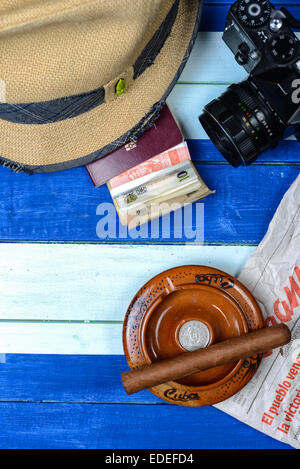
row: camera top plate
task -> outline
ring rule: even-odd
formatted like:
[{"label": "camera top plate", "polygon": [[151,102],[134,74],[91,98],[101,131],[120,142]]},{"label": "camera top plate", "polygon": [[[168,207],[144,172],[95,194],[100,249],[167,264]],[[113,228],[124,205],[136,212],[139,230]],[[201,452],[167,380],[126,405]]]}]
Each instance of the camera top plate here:
[{"label": "camera top plate", "polygon": [[238,64],[243,66],[248,73],[259,74],[270,71],[275,68],[285,67],[297,63],[300,59],[300,42],[292,30],[290,26],[289,20],[282,11],[275,9],[271,3],[267,0],[239,0],[233,4],[228,13],[223,39],[233,53]]}]

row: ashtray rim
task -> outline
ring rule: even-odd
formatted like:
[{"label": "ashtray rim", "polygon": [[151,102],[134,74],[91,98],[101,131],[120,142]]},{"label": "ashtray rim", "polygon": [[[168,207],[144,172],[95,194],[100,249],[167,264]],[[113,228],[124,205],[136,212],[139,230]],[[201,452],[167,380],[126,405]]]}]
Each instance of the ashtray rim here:
[{"label": "ashtray rim", "polygon": [[[123,329],[123,343],[125,355],[130,368],[136,368],[152,362],[150,358],[141,345],[141,335],[149,318],[144,322],[148,311],[159,298],[159,294],[150,299],[156,286],[160,289],[160,295],[164,288],[168,290],[166,296],[172,292],[172,278],[174,284],[177,277],[184,273],[191,278],[196,274],[205,281],[205,276],[214,278],[214,283],[212,287],[223,291],[229,288],[232,293],[228,296],[242,307],[245,323],[249,332],[263,327],[263,319],[261,311],[254,297],[244,285],[232,276],[218,269],[202,265],[185,265],[166,270],[155,276],[142,286],[133,299],[126,313]],[[249,359],[239,361],[230,372],[218,381],[210,384],[199,386],[189,386],[174,381],[149,389],[153,393],[163,399],[174,403],[174,398],[168,397],[167,388],[174,388],[181,394],[194,396],[190,399],[179,399],[175,403],[180,405],[197,406],[215,404],[231,396],[241,389],[251,378],[255,372],[260,362],[261,356],[257,356]],[[197,285],[196,277],[192,285]]]}]

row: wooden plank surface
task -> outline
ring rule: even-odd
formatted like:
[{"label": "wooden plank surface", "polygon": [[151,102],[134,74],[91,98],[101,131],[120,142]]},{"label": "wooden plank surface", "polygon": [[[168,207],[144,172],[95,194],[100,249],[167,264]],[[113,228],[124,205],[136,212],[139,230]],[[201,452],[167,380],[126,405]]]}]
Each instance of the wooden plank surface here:
[{"label": "wooden plank surface", "polygon": [[[299,151],[300,153],[299,143],[293,138],[281,140],[276,148],[276,152],[272,149],[265,152],[252,166],[267,165],[271,166],[276,165],[285,166],[286,163],[295,166],[296,175],[299,171]],[[206,139],[191,139],[187,140],[190,152],[194,161],[197,164],[201,163],[201,168],[199,165],[199,170],[202,170],[204,164],[219,163],[225,165],[229,165],[218,151],[211,141]]]},{"label": "wooden plank surface", "polygon": [[[207,84],[211,85],[215,84],[228,85],[235,82],[239,82],[249,78],[245,69],[237,64],[231,51],[222,39],[223,32],[213,31],[200,31],[197,38],[189,60],[176,86],[177,87],[184,83],[191,84]],[[298,38],[300,33],[296,32]]]},{"label": "wooden plank surface", "polygon": [[[233,275],[237,275],[254,249],[253,247],[225,246],[164,246],[156,245],[131,247],[124,245],[77,245],[63,244],[59,245],[47,244],[0,244],[0,294],[1,298],[0,309],[0,325],[4,326],[3,322],[9,320],[25,322],[39,319],[46,321],[82,321],[98,322],[103,321],[122,322],[128,306],[138,289],[152,277],[169,268],[187,264],[212,265]],[[0,331],[0,344],[6,339]]]},{"label": "wooden plank surface", "polygon": [[[227,88],[228,84],[210,83],[183,83],[176,85],[168,99],[168,103],[179,123],[186,139],[193,139],[206,140],[209,138],[200,124],[198,119],[203,110],[204,106],[214,99],[219,97]],[[271,160],[276,157],[273,152],[271,155]],[[235,64],[230,65],[234,68]],[[222,76],[221,71],[219,76]]]},{"label": "wooden plank surface", "polygon": [[141,449],[186,449],[203,448],[207,449],[230,448],[268,448],[272,449],[285,448],[286,446],[242,424],[217,410],[211,407],[201,409],[177,407],[175,413],[172,405],[152,405],[142,404],[138,405],[67,403],[0,403],[1,424],[5,431],[0,432],[0,448],[70,448],[83,449],[88,448]]},{"label": "wooden plank surface", "polygon": [[[194,215],[187,218],[186,231],[182,230],[183,237],[178,238],[174,229],[174,223],[171,223],[170,236],[162,237],[162,232],[154,239],[151,234],[144,226],[136,240],[130,235],[116,233],[101,240],[96,233],[97,224],[103,216],[97,215],[97,207],[102,203],[112,203],[106,186],[94,189],[85,168],[76,168],[70,171],[51,174],[30,176],[22,174],[16,176],[4,168],[0,168],[2,179],[0,189],[0,236],[2,241],[18,240],[23,241],[99,242],[160,243],[190,242],[194,239],[184,234],[195,232],[197,220],[194,203]],[[282,197],[299,173],[300,164],[277,165],[253,165],[247,168],[235,168],[217,163],[215,164],[197,164],[197,169],[208,186],[217,192],[204,200],[204,242],[211,244],[236,244],[245,243],[256,244],[260,242]],[[201,143],[196,148],[201,158]]]},{"label": "wooden plank surface", "polygon": [[0,249],[0,257],[2,261],[0,265],[0,353],[95,354],[122,354],[122,324],[124,316],[132,298],[138,290],[148,279],[169,268],[186,264],[210,265],[237,276],[254,248],[246,246],[165,246],[153,245],[133,247],[129,246],[50,244],[1,244]]},{"label": "wooden plank surface", "polygon": [[[248,427],[213,408],[190,409],[167,405],[147,391],[128,397],[121,387],[120,374],[127,367],[123,354],[121,336],[123,316],[133,294],[149,278],[162,270],[180,264],[195,263],[211,265],[237,275],[254,248],[261,240],[282,197],[299,172],[300,166],[298,143],[292,139],[283,140],[276,150],[265,154],[252,167],[236,169],[230,167],[216,150],[199,124],[198,117],[203,107],[212,99],[219,96],[230,83],[242,81],[246,75],[221,40],[225,19],[230,3],[223,0],[205,2],[200,34],[188,64],[169,98],[168,103],[181,124],[193,158],[203,179],[217,193],[204,201],[204,246],[181,245],[189,241],[186,236],[177,240],[173,229],[168,237],[143,237],[133,240],[131,236],[102,239],[97,238],[97,205],[111,201],[106,186],[95,190],[84,168],[43,175],[12,174],[7,168],[0,168],[0,395],[1,448],[213,448],[282,448],[286,446]],[[284,4],[300,19],[299,1],[290,0]],[[187,228],[195,231],[197,221],[194,216]]]}]

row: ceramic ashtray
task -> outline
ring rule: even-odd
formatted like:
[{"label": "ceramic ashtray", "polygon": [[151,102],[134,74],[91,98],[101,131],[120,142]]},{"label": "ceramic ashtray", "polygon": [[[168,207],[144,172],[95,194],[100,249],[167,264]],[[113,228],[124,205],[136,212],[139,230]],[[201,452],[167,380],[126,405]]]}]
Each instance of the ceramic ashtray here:
[{"label": "ceramic ashtray", "polygon": [[[170,269],[156,276],[145,284],[138,292],[132,301],[126,313],[123,331],[123,342],[126,359],[131,369],[139,367],[189,351],[193,351],[259,329],[263,327],[263,318],[258,304],[246,287],[229,274],[210,267],[189,265]],[[215,367],[172,382],[165,383],[150,389],[152,393],[169,402],[187,406],[200,406],[216,404],[232,396],[247,384],[258,368],[262,356],[257,355],[234,363]]]}]

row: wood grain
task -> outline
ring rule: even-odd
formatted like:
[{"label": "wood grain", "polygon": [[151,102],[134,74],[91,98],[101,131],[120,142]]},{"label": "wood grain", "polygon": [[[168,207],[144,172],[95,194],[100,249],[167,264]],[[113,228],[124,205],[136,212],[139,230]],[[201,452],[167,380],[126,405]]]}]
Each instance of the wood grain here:
[{"label": "wood grain", "polygon": [[169,449],[220,448],[287,448],[287,446],[266,436],[211,407],[200,409],[182,409],[169,405],[152,405],[142,404],[136,405],[116,404],[54,403],[0,403],[1,424],[5,431],[0,433],[0,448],[68,448],[137,449],[158,449],[165,448]]},{"label": "wood grain", "polygon": [[[197,222],[195,203],[191,216],[186,216],[185,228],[176,233],[174,223],[170,223],[170,233],[163,234],[161,220],[157,232],[150,231],[146,225],[137,235],[119,233],[118,229],[99,238],[96,231],[98,222],[107,214],[103,211],[97,215],[97,207],[104,203],[112,203],[106,185],[95,190],[85,168],[76,168],[70,171],[30,176],[23,174],[16,175],[0,167],[1,184],[0,189],[0,237],[2,241],[41,241],[115,243],[181,243],[190,242],[195,239],[195,230],[203,222],[200,215]],[[217,192],[200,202],[204,204],[204,242],[211,244],[256,244],[260,242],[282,197],[299,173],[300,165],[253,165],[247,168],[233,168],[229,165],[217,164],[197,164],[197,169],[208,186]],[[198,145],[199,159],[203,155]],[[112,204],[108,208],[115,214]],[[115,227],[114,221],[111,226]]]},{"label": "wood grain", "polygon": [[171,267],[186,264],[196,264],[211,265],[236,276],[253,250],[251,247],[167,246],[140,246],[133,248],[129,246],[117,246],[69,245],[1,244],[0,249],[1,264],[0,271],[0,353],[117,354],[123,354],[123,349],[121,339],[123,318],[132,298],[140,287],[153,276]]}]

